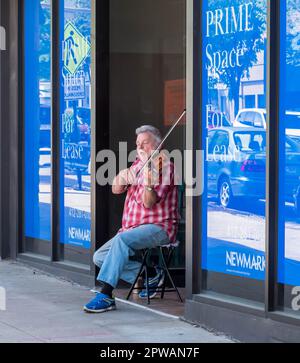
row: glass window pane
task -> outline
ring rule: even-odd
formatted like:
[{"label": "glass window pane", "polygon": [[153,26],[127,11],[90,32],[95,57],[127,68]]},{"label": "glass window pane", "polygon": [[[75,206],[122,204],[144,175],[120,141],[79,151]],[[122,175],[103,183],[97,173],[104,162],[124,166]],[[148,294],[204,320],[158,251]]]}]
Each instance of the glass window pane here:
[{"label": "glass window pane", "polygon": [[[211,292],[235,296],[260,302],[264,302],[265,254],[265,198],[266,166],[266,133],[260,112],[255,106],[257,94],[263,94],[265,98],[266,21],[267,7],[266,1],[252,1],[234,0],[224,4],[223,0],[205,0],[203,4],[202,14],[203,18],[203,52],[204,56],[202,93],[204,109],[202,114],[203,124],[204,144],[208,143],[205,167],[205,189],[203,200],[202,268],[204,269],[204,287]],[[224,128],[213,127],[218,137],[210,138],[207,119],[208,109],[217,113],[221,111],[228,115],[232,127],[228,127],[225,134]],[[245,104],[253,110],[242,110]],[[226,104],[222,98],[226,94]]]},{"label": "glass window pane", "polygon": [[300,303],[298,297],[300,290],[297,286],[300,286],[300,190],[300,76],[300,0],[284,0],[279,2],[281,7],[280,13],[281,17],[281,36],[280,103],[280,172],[279,215],[279,249],[278,253],[279,259],[278,274],[279,290],[279,305],[289,311],[299,312],[300,308]]},{"label": "glass window pane", "polygon": [[61,11],[63,15],[63,21],[61,25],[62,51],[62,59],[61,72],[62,76],[61,109],[61,153],[60,157],[61,167],[61,190],[60,201],[61,209],[60,228],[61,234],[60,238],[62,258],[76,262],[89,263],[89,251],[91,244],[91,185],[90,166],[91,144],[91,0],[66,0],[61,2]]},{"label": "glass window pane", "polygon": [[26,0],[24,4],[24,74],[25,80],[24,93],[25,125],[24,129],[25,159],[25,227],[26,247],[27,251],[49,254],[51,234],[50,224],[51,208],[51,140],[51,58],[50,54],[51,44],[51,20],[50,1]]},{"label": "glass window pane", "polygon": [[258,113],[255,113],[254,121],[253,126],[256,127],[262,127],[262,128],[264,127],[263,123],[263,119],[260,113],[256,112]]}]

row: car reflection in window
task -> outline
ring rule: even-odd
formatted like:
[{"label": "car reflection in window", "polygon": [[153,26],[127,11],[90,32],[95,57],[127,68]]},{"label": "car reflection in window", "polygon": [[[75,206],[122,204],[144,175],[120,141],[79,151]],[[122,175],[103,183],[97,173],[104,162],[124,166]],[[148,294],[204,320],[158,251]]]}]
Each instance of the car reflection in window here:
[{"label": "car reflection in window", "polygon": [[265,198],[265,181],[266,159],[266,132],[263,130],[257,130],[257,128],[236,128],[231,127],[215,130],[212,139],[209,135],[208,142],[209,142],[208,153],[208,183],[209,195],[217,198],[219,204],[225,208],[229,208],[233,206],[237,198],[251,198],[252,201]]},{"label": "car reflection in window", "polygon": [[[242,198],[250,200],[252,204],[256,201],[265,199],[266,150],[266,131],[261,129],[253,128],[240,128],[233,127],[229,128],[222,128],[209,131],[208,142],[208,153],[207,157],[208,167],[208,192],[210,197],[216,197],[219,204],[225,208],[238,207],[237,201]],[[294,137],[286,136],[285,142],[286,146],[285,200],[294,204],[295,209],[300,216],[300,137],[292,136]]]}]

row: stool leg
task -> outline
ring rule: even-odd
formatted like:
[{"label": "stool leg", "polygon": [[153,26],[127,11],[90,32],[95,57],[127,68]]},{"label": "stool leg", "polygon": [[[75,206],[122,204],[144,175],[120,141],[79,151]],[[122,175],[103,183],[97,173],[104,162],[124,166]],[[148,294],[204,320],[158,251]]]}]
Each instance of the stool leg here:
[{"label": "stool leg", "polygon": [[146,261],[145,267],[146,283],[146,288],[148,303],[149,306],[150,304],[150,299],[149,284],[148,268],[147,262]]},{"label": "stool leg", "polygon": [[[173,253],[174,250],[172,249],[170,249],[168,253],[168,255],[166,263],[167,267],[169,268],[170,263]],[[161,299],[163,299],[164,298],[165,290],[167,282],[167,278],[165,276],[164,282],[162,288],[161,295]],[[164,248],[160,247],[160,252],[161,256],[165,255],[164,254],[163,249]],[[164,257],[160,257],[162,258]]]},{"label": "stool leg", "polygon": [[183,303],[183,301],[179,292],[171,276],[167,265],[166,262],[164,254],[162,252],[162,259],[165,270],[166,271],[171,283],[173,287],[176,291],[179,298],[182,303]]},{"label": "stool leg", "polygon": [[136,278],[136,279],[132,285],[127,297],[126,300],[130,300],[129,299],[134,289],[135,284],[137,283],[138,279],[141,275],[146,265],[146,261],[149,251],[150,250],[147,250],[144,252],[142,264],[139,272]]}]

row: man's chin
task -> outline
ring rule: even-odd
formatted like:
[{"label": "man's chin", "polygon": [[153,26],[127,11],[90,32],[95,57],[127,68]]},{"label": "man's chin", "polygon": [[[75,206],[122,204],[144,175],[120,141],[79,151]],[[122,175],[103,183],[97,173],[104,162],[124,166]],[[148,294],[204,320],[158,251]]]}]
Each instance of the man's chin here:
[{"label": "man's chin", "polygon": [[138,155],[140,159],[143,163],[147,162],[148,158],[149,158],[147,154],[142,153],[138,153]]}]

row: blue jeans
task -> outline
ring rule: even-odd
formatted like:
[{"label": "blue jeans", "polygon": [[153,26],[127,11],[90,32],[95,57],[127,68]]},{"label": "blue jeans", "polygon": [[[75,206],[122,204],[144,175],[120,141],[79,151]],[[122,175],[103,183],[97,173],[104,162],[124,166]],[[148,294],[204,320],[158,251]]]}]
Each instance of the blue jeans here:
[{"label": "blue jeans", "polygon": [[97,279],[110,285],[114,288],[116,288],[120,279],[121,279],[131,284],[134,283],[141,266],[139,262],[130,260],[130,257],[135,256],[135,251],[147,248],[151,248],[170,244],[167,233],[162,227],[151,224],[140,226],[131,230],[120,233],[110,240],[95,253],[93,258],[95,265],[101,269]]}]

